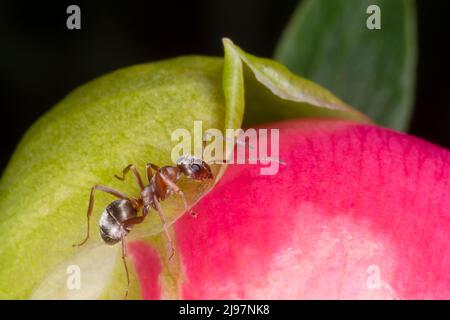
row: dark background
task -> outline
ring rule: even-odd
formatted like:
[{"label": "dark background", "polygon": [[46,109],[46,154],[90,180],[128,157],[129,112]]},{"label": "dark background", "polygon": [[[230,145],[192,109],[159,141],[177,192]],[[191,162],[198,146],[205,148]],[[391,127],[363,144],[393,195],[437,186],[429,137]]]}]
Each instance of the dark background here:
[{"label": "dark background", "polygon": [[[1,112],[0,173],[5,166],[20,138],[35,120],[74,88],[102,74],[124,66],[187,54],[223,55],[221,39],[225,35],[253,54],[271,57],[276,43],[299,0],[249,0],[157,1],[67,1],[49,2],[13,1],[0,2],[0,102]],[[418,75],[415,110],[409,132],[446,147],[450,148],[450,110],[449,106],[450,48],[450,0],[431,1],[418,0],[419,47]],[[71,4],[78,4],[81,9],[82,30],[67,30],[66,25],[66,7]]]}]

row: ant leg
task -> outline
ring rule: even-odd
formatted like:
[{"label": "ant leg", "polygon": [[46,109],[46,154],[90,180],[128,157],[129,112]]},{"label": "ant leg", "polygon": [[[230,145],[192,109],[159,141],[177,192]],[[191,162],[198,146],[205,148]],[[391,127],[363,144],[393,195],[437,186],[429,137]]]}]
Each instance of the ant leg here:
[{"label": "ant leg", "polygon": [[89,204],[87,212],[87,233],[85,238],[82,242],[78,244],[74,244],[73,246],[80,246],[84,244],[89,239],[90,233],[90,219],[92,214],[94,203],[94,194],[96,190],[99,190],[108,193],[117,197],[118,198],[128,200],[133,202],[135,200],[133,200],[123,193],[121,192],[105,186],[97,185],[95,185],[91,188]]},{"label": "ant leg", "polygon": [[[126,261],[127,254],[127,250],[125,236],[122,236],[121,240],[122,246],[122,258],[126,274],[127,280],[127,288],[125,293],[124,300],[128,299],[127,298],[130,286],[130,282],[129,273]],[[145,216],[139,216],[141,217],[136,217],[126,220],[121,223],[121,227],[125,230],[134,225],[139,224],[143,222],[145,218]]]},{"label": "ant leg", "polygon": [[160,167],[154,164],[150,163],[148,164],[153,170],[157,171],[161,168]]},{"label": "ant leg", "polygon": [[169,261],[174,255],[175,251],[174,247],[173,242],[170,235],[168,230],[167,225],[162,208],[156,196],[154,194],[153,197],[153,202],[160,217],[163,227],[164,231],[169,243],[171,251],[169,258]]},{"label": "ant leg", "polygon": [[151,163],[147,163],[146,166],[146,170],[148,182],[151,183],[151,179],[153,176],[153,174],[152,169],[156,171],[159,171],[160,167],[156,165]]},{"label": "ant leg", "polygon": [[151,163],[147,163],[146,165],[146,169],[147,177],[149,184],[151,181],[151,179],[153,175],[152,169],[155,169],[153,170],[158,171],[159,169],[159,167]]},{"label": "ant leg", "polygon": [[120,177],[117,175],[115,175],[116,178],[123,181],[124,180],[127,173],[128,173],[131,169],[133,173],[139,186],[141,190],[144,189],[144,185],[143,183],[140,175],[134,164],[129,164],[128,166],[124,168],[122,173],[122,177]]},{"label": "ant leg", "polygon": [[121,240],[122,248],[122,259],[124,266],[126,274],[127,280],[127,287],[125,293],[124,300],[126,300],[127,299],[130,286],[130,282],[129,273],[126,260],[127,252],[125,238],[125,236],[122,236]]},{"label": "ant leg", "polygon": [[181,197],[185,207],[185,210],[189,212],[193,215],[195,216],[197,214],[193,214],[191,209],[190,209],[187,201],[184,194],[180,188],[173,182],[169,179],[162,173],[161,172],[157,172],[157,173],[168,187],[174,192],[178,194]]}]

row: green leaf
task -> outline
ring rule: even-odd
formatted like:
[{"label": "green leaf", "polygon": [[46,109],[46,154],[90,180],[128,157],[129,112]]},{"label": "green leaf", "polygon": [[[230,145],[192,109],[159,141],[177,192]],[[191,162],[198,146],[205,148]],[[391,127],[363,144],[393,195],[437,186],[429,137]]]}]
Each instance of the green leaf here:
[{"label": "green leaf", "polygon": [[[416,36],[415,3],[411,0],[306,0],[298,7],[278,44],[275,55],[276,59],[297,73],[326,87],[345,101],[358,108],[381,125],[401,130],[407,129],[412,110],[415,81],[416,51]],[[381,30],[369,30],[366,26],[366,21],[371,14],[365,13],[369,5],[378,5],[381,11]]]},{"label": "green leaf", "polygon": [[[33,125],[21,141],[0,181],[0,298],[96,298],[121,299],[125,291],[126,279],[122,263],[120,245],[109,247],[101,240],[96,227],[101,211],[113,200],[110,195],[96,192],[90,241],[82,247],[73,248],[72,244],[80,242],[84,237],[86,230],[86,211],[91,187],[96,184],[107,185],[136,198],[140,189],[130,175],[125,182],[113,178],[129,163],[135,164],[143,176],[146,163],[151,162],[160,166],[171,164],[171,150],[177,142],[171,141],[171,135],[177,128],[193,131],[194,121],[203,121],[203,130],[214,128],[221,130],[241,127],[246,103],[246,123],[293,117],[318,115],[368,121],[363,115],[353,110],[320,86],[292,74],[278,63],[246,54],[228,40],[224,40],[225,59],[202,57],[184,57],[122,69],[94,80],[73,91]],[[160,255],[167,262],[168,250],[158,215],[152,212],[141,225],[136,226],[127,238],[157,241]],[[213,169],[216,179],[208,185],[182,178],[179,184],[190,204],[197,202],[223,174],[225,165],[214,165]],[[165,216],[171,225],[186,211],[180,197],[174,195],[162,203]],[[79,292],[67,288],[68,268],[75,265],[81,268],[83,283]],[[139,286],[129,265],[132,277],[130,298],[140,298]],[[175,272],[182,268],[174,266]],[[176,291],[169,294],[176,297]]]},{"label": "green leaf", "polygon": [[[244,122],[245,126],[267,122],[302,117],[327,117],[352,120],[362,122],[371,122],[366,116],[352,108],[336,97],[329,91],[310,81],[297,76],[289,71],[286,67],[270,59],[260,58],[247,53],[235,45],[230,40],[224,39],[224,45],[229,55],[228,60],[233,61],[239,59],[243,61],[247,68],[243,70],[245,77],[245,115]],[[243,68],[241,63],[236,62],[236,69]],[[236,94],[242,98],[243,94]]]}]

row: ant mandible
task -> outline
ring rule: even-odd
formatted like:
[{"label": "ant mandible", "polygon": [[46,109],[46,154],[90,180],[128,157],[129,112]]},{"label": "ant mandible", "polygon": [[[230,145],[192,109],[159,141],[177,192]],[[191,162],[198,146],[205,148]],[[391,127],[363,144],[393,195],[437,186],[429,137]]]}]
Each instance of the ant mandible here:
[{"label": "ant mandible", "polygon": [[[132,229],[134,225],[142,223],[149,212],[152,208],[158,212],[166,236],[171,250],[169,261],[173,256],[175,251],[160,202],[165,200],[173,194],[176,193],[182,198],[186,211],[191,211],[182,190],[176,185],[182,174],[191,179],[196,180],[201,180],[212,179],[213,175],[210,166],[204,161],[201,158],[189,155],[184,155],[178,159],[175,166],[167,166],[159,167],[149,162],[146,166],[146,172],[148,184],[144,185],[141,177],[135,165],[131,164],[124,168],[122,173],[122,177],[115,175],[117,179],[124,180],[127,173],[131,170],[135,177],[136,181],[140,188],[140,196],[137,198],[132,198],[121,192],[106,186],[99,185],[95,185],[91,188],[90,197],[87,213],[87,234],[85,239],[80,243],[73,246],[80,246],[86,243],[90,236],[90,221],[94,205],[94,194],[96,190],[105,192],[119,198],[108,205],[101,215],[99,223],[100,230],[100,234],[105,243],[113,245],[121,241],[122,247],[122,258],[126,273],[127,279],[127,287],[125,295],[125,299],[127,298],[130,284],[129,274],[126,261],[126,247],[125,238]],[[138,216],[138,212],[142,209],[142,214]],[[154,175],[152,169],[155,171]]]}]

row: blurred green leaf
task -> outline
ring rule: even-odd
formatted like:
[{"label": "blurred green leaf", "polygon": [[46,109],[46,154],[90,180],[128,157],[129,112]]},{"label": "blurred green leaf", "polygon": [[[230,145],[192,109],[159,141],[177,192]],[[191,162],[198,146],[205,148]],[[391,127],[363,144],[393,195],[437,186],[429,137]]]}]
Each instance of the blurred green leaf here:
[{"label": "blurred green leaf", "polygon": [[[410,0],[306,0],[298,7],[279,42],[275,55],[276,59],[297,73],[326,87],[345,101],[358,108],[379,124],[400,130],[407,129],[412,110],[414,94],[416,55],[416,35],[415,2]],[[369,30],[366,26],[366,21],[372,14],[366,12],[369,5],[377,5],[381,10],[381,30]]]}]

